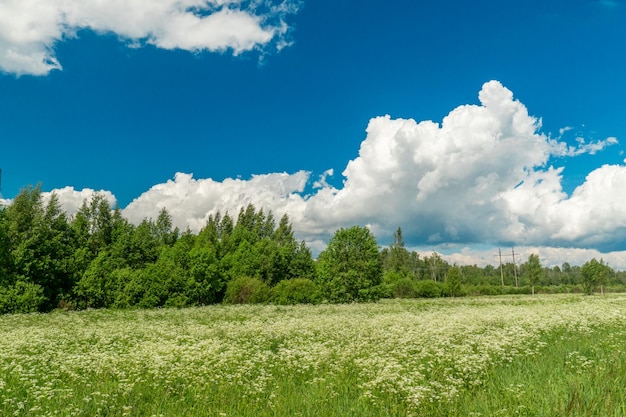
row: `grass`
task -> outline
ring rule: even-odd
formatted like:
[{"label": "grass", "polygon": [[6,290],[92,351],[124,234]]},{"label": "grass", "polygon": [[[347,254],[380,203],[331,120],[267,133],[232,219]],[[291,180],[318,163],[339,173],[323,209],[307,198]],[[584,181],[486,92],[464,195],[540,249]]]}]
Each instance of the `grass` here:
[{"label": "grass", "polygon": [[425,407],[426,415],[456,416],[626,416],[626,336],[626,329],[622,326],[595,327],[587,332],[558,331],[545,335],[540,342],[545,345],[539,355],[521,356],[509,364],[496,364],[485,376],[484,383],[476,389],[463,392],[452,402]]},{"label": "grass", "polygon": [[0,416],[17,416],[418,416],[518,415],[523,416],[625,416],[626,376],[626,296],[555,295],[424,300],[390,300],[374,304],[303,306],[215,306],[202,308],[119,311],[100,310],[0,317]]}]

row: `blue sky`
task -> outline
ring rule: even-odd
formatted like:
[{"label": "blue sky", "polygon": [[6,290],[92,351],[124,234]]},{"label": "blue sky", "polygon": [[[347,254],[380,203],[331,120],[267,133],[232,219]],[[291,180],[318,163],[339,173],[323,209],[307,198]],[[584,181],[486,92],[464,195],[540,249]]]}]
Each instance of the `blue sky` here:
[{"label": "blue sky", "polygon": [[[227,8],[205,0],[163,0],[159,11],[150,0],[132,0],[89,8],[90,1],[69,1],[58,11],[44,0],[24,4],[16,0],[0,0],[0,162],[3,198],[11,199],[26,185],[41,183],[44,191],[63,190],[68,206],[91,191],[105,190],[132,219],[154,216],[154,210],[166,205],[180,224],[198,228],[207,214],[218,209],[232,211],[248,201],[290,214],[301,237],[320,248],[335,228],[356,223],[369,225],[385,243],[398,225],[407,230],[405,238],[412,246],[459,254],[458,261],[479,259],[479,248],[514,245],[541,252],[544,262],[557,263],[577,250],[582,258],[598,254],[626,267],[626,205],[617,198],[624,185],[624,162],[626,74],[626,4],[618,1],[417,1],[232,1]],[[519,140],[491,154],[483,147],[470,164],[446,162],[446,170],[415,157],[411,165],[391,164],[397,172],[427,173],[399,186],[378,169],[385,161],[364,158],[368,142],[377,149],[400,143],[365,131],[373,118],[389,115],[387,124],[401,119],[442,123],[444,117],[464,105],[484,106],[477,96],[489,80],[497,80],[529,114],[542,121],[531,142]],[[421,194],[414,190],[428,172],[444,175],[443,188],[468,172],[472,184],[486,176],[473,168],[490,164],[483,159],[522,155],[529,145],[539,153],[511,163],[532,168],[505,180],[499,164],[494,173],[502,185],[493,190],[491,203],[474,208],[464,202],[456,223],[434,216],[439,210],[454,218],[451,197],[457,192]],[[536,181],[553,185],[551,192],[516,188],[532,171],[550,177]],[[475,123],[457,120],[458,141],[467,145],[477,136]],[[538,215],[551,219],[553,210],[562,211],[559,230],[544,231]],[[574,190],[605,163],[617,169],[600,171],[579,198],[572,198]],[[460,224],[463,215],[470,222],[507,231],[484,233]],[[440,147],[417,149],[418,138],[409,152],[448,152]],[[545,145],[552,140],[573,147],[567,152]],[[420,208],[373,209],[391,203]],[[539,202],[522,214],[517,208],[535,199]],[[489,216],[502,201],[513,207]],[[558,176],[546,174],[550,167],[563,168]],[[372,193],[373,189],[388,187],[389,194]],[[516,197],[495,198],[509,189]],[[212,14],[223,19],[215,25],[208,21]],[[353,160],[352,178],[343,175]],[[589,224],[585,212],[601,224]],[[330,168],[334,174],[317,180]]]}]

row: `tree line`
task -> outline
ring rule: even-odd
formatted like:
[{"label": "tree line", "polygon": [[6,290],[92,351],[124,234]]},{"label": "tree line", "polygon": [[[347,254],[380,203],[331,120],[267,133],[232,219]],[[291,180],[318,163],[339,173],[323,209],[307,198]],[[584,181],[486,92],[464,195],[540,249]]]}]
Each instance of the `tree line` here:
[{"label": "tree line", "polygon": [[488,265],[481,267],[474,265],[450,265],[436,252],[429,256],[422,256],[414,251],[410,252],[406,249],[402,236],[402,231],[399,227],[395,232],[392,244],[388,247],[381,250],[384,272],[383,282],[387,296],[404,297],[413,297],[479,295],[522,294],[569,292],[579,292],[589,294],[599,291],[626,291],[626,272],[613,270],[603,259],[591,259],[581,266],[571,265],[567,261],[560,266],[546,267],[542,266],[538,254],[530,254],[524,263],[506,262],[499,265]]},{"label": "tree line", "polygon": [[[237,216],[219,213],[210,216],[201,232],[182,231],[173,227],[171,215],[163,208],[156,219],[144,219],[138,226],[128,222],[117,207],[112,211],[104,195],[97,194],[85,201],[75,215],[67,216],[55,194],[44,204],[39,186],[24,188],[8,207],[0,207],[0,313],[45,312],[56,309],[184,307],[220,303],[244,303],[267,302],[279,304],[368,301],[386,297],[428,297],[515,292],[544,291],[548,288],[592,292],[599,286],[623,287],[626,281],[624,274],[611,269],[602,261],[592,260],[581,267],[565,265],[561,268],[543,268],[534,257],[514,270],[507,264],[504,268],[450,265],[437,254],[422,256],[405,248],[400,227],[395,233],[393,244],[381,250],[369,229],[359,226],[338,230],[330,240],[326,249],[315,260],[305,242],[295,239],[288,215],[276,220],[272,213],[251,205],[241,209]],[[512,270],[519,279],[512,285]]]}]

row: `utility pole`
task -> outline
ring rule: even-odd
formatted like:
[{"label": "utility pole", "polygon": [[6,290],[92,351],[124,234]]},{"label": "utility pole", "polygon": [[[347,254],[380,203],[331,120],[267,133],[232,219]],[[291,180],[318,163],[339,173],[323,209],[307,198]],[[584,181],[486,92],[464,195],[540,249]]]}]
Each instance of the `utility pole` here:
[{"label": "utility pole", "polygon": [[502,255],[500,247],[499,250],[499,260],[501,276],[501,286],[504,287],[504,277],[503,272]]},{"label": "utility pole", "polygon": [[514,248],[512,248],[512,253],[513,267],[515,279],[516,287],[519,287],[518,277],[517,275],[515,259],[515,255]]},{"label": "utility pole", "polygon": [[515,281],[515,286],[519,288],[519,282],[517,273],[517,269],[515,259],[516,254],[515,256],[514,248],[512,248],[512,252],[511,255],[504,255],[502,253],[500,247],[498,250],[498,254],[493,256],[498,256],[500,265],[501,279],[501,285],[504,286],[504,278],[503,267],[502,258],[503,256],[505,257],[512,256],[513,268],[514,275]]}]

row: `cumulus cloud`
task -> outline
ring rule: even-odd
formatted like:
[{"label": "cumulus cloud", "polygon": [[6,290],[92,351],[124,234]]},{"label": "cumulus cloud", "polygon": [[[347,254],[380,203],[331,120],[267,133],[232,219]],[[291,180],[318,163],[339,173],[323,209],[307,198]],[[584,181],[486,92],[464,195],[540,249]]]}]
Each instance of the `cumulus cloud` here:
[{"label": "cumulus cloud", "polygon": [[[626,202],[619,197],[625,185],[626,166],[604,166],[589,174],[585,183],[568,198],[561,185],[563,168],[549,165],[552,156],[564,157],[559,143],[540,132],[540,120],[529,115],[525,106],[513,97],[513,93],[495,80],[485,84],[479,94],[480,105],[467,105],[456,108],[438,124],[431,121],[417,122],[410,120],[381,117],[371,120],[358,157],[349,163],[343,173],[345,180],[341,190],[324,189],[307,201],[304,219],[310,223],[327,226],[350,223],[371,224],[374,231],[390,233],[399,225],[405,230],[405,239],[418,243],[436,244],[446,242],[501,243],[557,245],[620,249],[626,245]],[[590,145],[580,142],[579,149],[566,155],[574,156],[618,143],[614,137]]]},{"label": "cumulus cloud", "polygon": [[161,209],[166,208],[173,218],[175,225],[184,230],[188,227],[192,230],[198,231],[205,226],[209,216],[218,212],[227,213],[236,216],[241,208],[251,204],[280,216],[286,213],[302,213],[305,200],[301,195],[311,174],[305,171],[301,171],[294,174],[278,173],[254,176],[249,180],[229,179],[219,182],[209,179],[194,179],[191,174],[177,173],[174,179],[154,186],[130,203],[123,211],[126,218],[137,223],[148,217],[156,218]]},{"label": "cumulus cloud", "polygon": [[[618,251],[602,252],[596,249],[563,247],[529,246],[514,247],[516,265],[526,262],[530,254],[537,254],[543,267],[560,267],[566,262],[573,266],[583,264],[593,258],[602,259],[610,266],[618,270],[626,270],[626,251]],[[483,267],[487,265],[499,266],[498,247],[478,248],[464,246],[449,254],[441,254],[442,258],[451,264],[464,265],[477,265]],[[502,258],[502,263],[511,263],[513,259],[511,248],[501,248]],[[440,253],[435,247],[432,251],[418,249],[416,251],[422,255],[430,256],[434,250]]]},{"label": "cumulus cloud", "polygon": [[626,203],[622,197],[626,191],[626,167],[622,165],[604,165],[590,173],[583,184],[574,190],[571,198],[561,202],[558,208],[562,221],[562,225],[552,237],[563,242],[576,242],[582,246],[600,247],[614,250],[623,249],[626,244]]},{"label": "cumulus cloud", "polygon": [[75,190],[74,187],[68,186],[60,189],[56,189],[51,192],[42,192],[42,201],[47,205],[53,193],[56,195],[61,205],[61,207],[68,215],[74,215],[80,208],[85,201],[91,201],[95,194],[100,194],[109,202],[110,207],[115,207],[117,202],[116,197],[110,191],[102,190],[97,191],[92,189],[87,188],[80,190]]},{"label": "cumulus cloud", "polygon": [[67,0],[61,1],[39,0],[3,0],[0,4],[0,69],[5,72],[19,74],[45,75],[53,70],[62,68],[53,51],[57,43],[76,36],[77,30],[88,29],[98,32],[115,34],[133,46],[149,44],[166,49],[181,49],[191,51],[222,51],[231,50],[235,55],[272,44],[279,50],[290,44],[288,37],[289,28],[285,21],[286,15],[297,12],[299,7],[298,0],[275,0],[255,1],[233,0],[110,0]]},{"label": "cumulus cloud", "polygon": [[[479,104],[465,105],[453,109],[441,122],[394,119],[389,116],[376,117],[370,121],[357,158],[348,162],[342,173],[343,185],[336,189],[325,180],[334,173],[330,169],[315,179],[306,171],[257,175],[249,179],[195,179],[191,174],[179,173],[172,180],[156,185],[135,199],[123,212],[132,221],[137,222],[147,217],[155,218],[163,206],[171,213],[177,226],[198,231],[204,226],[209,215],[217,212],[237,214],[240,208],[250,203],[278,215],[289,214],[298,236],[319,247],[339,228],[356,224],[367,225],[382,240],[388,239],[398,226],[402,227],[407,244],[434,247],[445,243],[463,247],[477,244],[534,247],[578,248],[615,252],[612,259],[625,266],[626,233],[626,201],[622,197],[626,192],[626,165],[604,165],[590,172],[584,183],[568,195],[562,189],[563,166],[552,165],[593,149],[582,140],[573,152],[566,145],[542,133],[540,120],[530,115],[524,105],[513,97],[513,93],[496,80],[484,84],[479,94]],[[616,143],[616,138],[594,142],[597,149]],[[308,183],[313,185],[311,194],[304,194]]]}]

